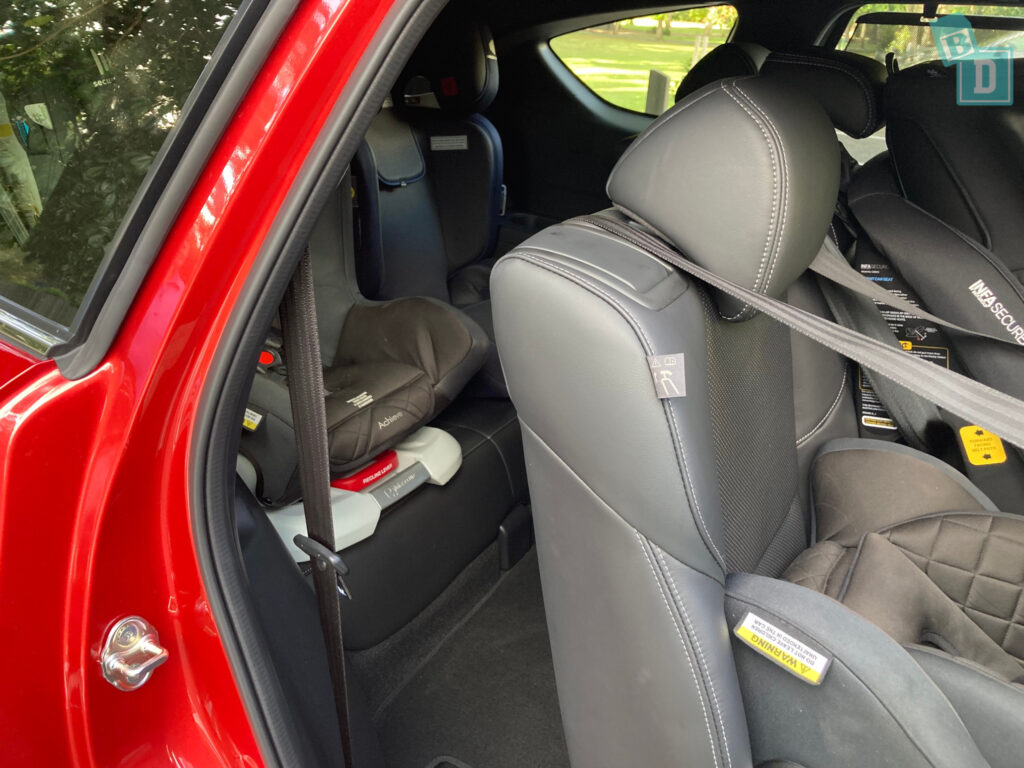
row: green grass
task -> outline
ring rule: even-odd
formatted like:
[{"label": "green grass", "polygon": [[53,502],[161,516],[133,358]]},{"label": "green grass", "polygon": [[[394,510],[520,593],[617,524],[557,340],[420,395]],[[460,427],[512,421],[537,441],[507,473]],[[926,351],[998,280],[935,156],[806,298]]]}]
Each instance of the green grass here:
[{"label": "green grass", "polygon": [[[650,69],[659,70],[670,78],[669,100],[682,78],[693,64],[695,40],[702,30],[676,28],[669,37],[659,38],[650,30],[624,30],[616,34],[603,30],[587,30],[566,35],[550,41],[552,49],[581,80],[598,95],[615,105],[640,112],[644,112]],[[704,52],[725,41],[729,30],[722,29],[711,32],[709,44]]]}]

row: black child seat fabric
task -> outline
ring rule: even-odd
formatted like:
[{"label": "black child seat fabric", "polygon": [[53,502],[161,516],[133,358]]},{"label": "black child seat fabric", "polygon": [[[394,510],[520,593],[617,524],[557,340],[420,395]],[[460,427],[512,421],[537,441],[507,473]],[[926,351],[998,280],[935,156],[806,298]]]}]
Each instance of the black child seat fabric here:
[{"label": "black child seat fabric", "polygon": [[[497,94],[498,72],[493,40],[486,25],[442,18],[433,26],[396,83],[391,96],[373,122],[353,165],[359,239],[357,262],[360,288],[367,297],[384,300],[410,296],[427,296],[460,308],[488,333],[492,333],[489,280],[499,220],[504,202],[502,145],[496,129],[482,114]],[[474,383],[475,395],[508,396],[495,350]]]},{"label": "black child seat fabric", "polygon": [[[352,252],[346,252],[346,231],[352,231],[351,207],[340,197],[351,189],[348,175],[329,203],[329,213],[320,217],[310,240],[324,377],[331,469],[334,477],[347,474],[430,421],[449,405],[484,364],[492,346],[486,334],[471,318],[449,304],[428,296],[382,301],[367,300],[358,291]],[[240,449],[257,471],[257,495],[264,504],[276,505],[293,502],[300,495],[287,381],[287,349],[281,361],[259,367],[250,395],[249,407],[260,419],[255,429],[244,431]]]},{"label": "black child seat fabric", "polygon": [[[497,339],[523,430],[546,609],[569,751],[574,766],[699,765],[738,768],[772,762],[802,766],[1018,766],[1024,747],[1021,626],[1024,615],[1024,518],[1001,512],[967,479],[922,452],[857,438],[850,394],[841,390],[816,431],[797,437],[797,416],[824,393],[812,377],[793,380],[795,343],[787,329],[741,302],[692,281],[630,241],[578,220],[547,229],[497,262],[492,282]],[[774,77],[725,79],[692,93],[650,126],[624,154],[607,185],[619,219],[658,235],[686,257],[728,279],[775,298],[792,295],[827,234],[839,188],[840,152],[832,122],[818,105]],[[830,663],[815,685],[764,657],[732,634],[750,612]],[[674,387],[662,386],[670,365]]]},{"label": "black child seat fabric", "polygon": [[[933,333],[921,343],[948,350],[948,366],[1018,398],[1024,395],[1024,259],[1020,245],[1024,240],[1020,211],[1024,202],[1024,61],[1015,61],[1015,102],[1013,106],[974,107],[957,105],[955,70],[933,61],[892,73],[884,88],[887,152],[875,157],[853,175],[847,190],[847,205],[860,236],[854,258],[857,264],[882,264],[906,284],[906,292],[921,305],[962,326],[996,336],[1008,343],[954,333]],[[1005,461],[995,464],[964,464],[972,479],[1002,506],[1024,496],[1024,452],[1009,450]],[[944,418],[956,430],[966,427],[961,421]]]},{"label": "black child seat fabric", "polygon": [[[926,308],[941,308],[943,316],[961,325],[1003,337],[1024,346],[1024,224],[1024,60],[1014,61],[1016,99],[1013,107],[963,107],[956,104],[955,72],[931,61],[893,74],[885,88],[886,136],[889,152],[870,161],[849,185],[849,206],[872,245],[891,263],[915,290]],[[961,364],[972,377],[1018,397],[1024,396],[1024,350],[982,339],[953,337],[951,341]]]}]

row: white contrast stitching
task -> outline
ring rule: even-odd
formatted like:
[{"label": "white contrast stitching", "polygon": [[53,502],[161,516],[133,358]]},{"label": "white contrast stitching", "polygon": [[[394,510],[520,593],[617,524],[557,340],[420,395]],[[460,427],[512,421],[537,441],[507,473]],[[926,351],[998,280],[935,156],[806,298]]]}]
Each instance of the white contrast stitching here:
[{"label": "white contrast stitching", "polygon": [[[761,133],[768,147],[768,156],[771,161],[771,210],[768,215],[768,236],[765,240],[765,246],[761,254],[761,262],[758,266],[758,272],[754,277],[754,283],[751,287],[751,291],[757,291],[761,281],[761,276],[768,261],[768,257],[775,232],[776,208],[778,201],[778,169],[775,163],[775,154],[772,150],[768,134],[763,125],[745,105],[722,83],[722,89],[739,107],[751,120]],[[740,315],[736,314],[732,317],[725,317],[732,320]]]},{"label": "white contrast stitching", "polygon": [[780,216],[780,223],[767,278],[761,287],[763,292],[768,293],[774,274],[774,270],[783,246],[788,216],[788,210],[790,191],[788,161],[784,142],[782,140],[781,133],[771,117],[744,91],[737,85],[733,84],[735,88],[761,116],[769,124],[775,135],[775,142],[778,146],[781,157],[780,185],[782,196],[782,204]]},{"label": "white contrast stitching", "polygon": [[685,653],[687,662],[697,691],[711,748],[712,753],[716,766],[720,764],[718,752],[704,700],[704,696],[701,691],[701,686],[687,644],[675,615],[671,608],[666,594],[659,579],[653,562],[644,543],[644,539],[638,531],[634,528],[634,534],[646,559],[659,592]]},{"label": "white contrast stitching", "polygon": [[[668,410],[670,417],[669,427],[677,454],[677,464],[682,471],[684,486],[696,515],[698,526],[703,534],[702,539],[709,551],[716,559],[720,567],[726,569],[726,560],[716,545],[705,521],[691,476],[688,469],[688,462],[681,438],[673,406],[662,404]],[[629,320],[631,325],[643,341],[646,354],[653,354],[654,348],[639,322],[621,302],[598,286],[586,281],[581,277],[549,261],[542,255],[519,250],[508,255],[507,258],[517,258],[557,273],[586,289],[602,296],[613,305]]]},{"label": "white contrast stitching", "polygon": [[[669,584],[675,603],[679,607],[687,633],[696,649],[698,656],[698,666],[705,670],[709,670],[703,653],[699,638],[688,615],[685,604],[680,596],[673,577],[664,559],[664,555],[661,549],[652,545],[652,549],[661,567],[662,572]],[[728,745],[724,720],[722,716],[710,671],[707,673],[707,685],[711,695],[712,704],[716,714],[724,746],[723,750],[728,764],[731,768],[731,757]]]},{"label": "white contrast stitching", "polygon": [[816,426],[795,442],[798,447],[820,430],[833,413],[838,406],[845,390],[849,372],[848,364],[844,364],[843,376],[839,390],[832,404]]}]

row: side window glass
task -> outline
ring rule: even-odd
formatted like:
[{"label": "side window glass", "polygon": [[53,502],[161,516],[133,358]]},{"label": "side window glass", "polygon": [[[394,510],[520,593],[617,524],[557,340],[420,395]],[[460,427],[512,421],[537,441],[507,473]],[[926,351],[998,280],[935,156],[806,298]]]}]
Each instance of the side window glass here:
[{"label": "side window glass", "polygon": [[601,98],[616,106],[642,113],[658,115],[670,106],[676,89],[689,69],[712,49],[727,40],[737,20],[737,10],[729,4],[704,7],[623,20],[558,36],[550,41],[551,48],[576,77]]},{"label": "side window glass", "polygon": [[[884,63],[888,53],[895,54],[900,66],[904,68],[926,61],[939,59],[940,55],[929,23],[931,19],[923,16],[924,4],[888,3],[874,3],[860,6],[853,15],[836,48],[872,58]],[[934,13],[939,16],[956,13],[966,15],[971,21],[977,43],[982,47],[1005,46],[1013,49],[1015,58],[1024,57],[1024,7],[940,4]]]},{"label": "side window glass", "polygon": [[[861,6],[855,11],[837,44],[837,48],[871,58],[885,64],[888,54],[894,54],[898,63],[903,68],[940,58],[930,23],[933,19],[922,15],[925,9],[922,3],[874,3]],[[1012,48],[1014,57],[1024,56],[1024,7],[940,4],[935,11],[938,16],[955,13],[968,15],[979,47],[1004,46]],[[886,149],[884,128],[874,134],[858,141],[840,133],[840,139],[854,158],[862,163]]]},{"label": "side window glass", "polygon": [[184,102],[236,10],[238,0],[105,0],[19,0],[8,7],[7,19],[0,26],[0,298],[29,311],[26,317],[40,317],[39,326],[70,327],[121,221],[164,140],[178,118]]}]

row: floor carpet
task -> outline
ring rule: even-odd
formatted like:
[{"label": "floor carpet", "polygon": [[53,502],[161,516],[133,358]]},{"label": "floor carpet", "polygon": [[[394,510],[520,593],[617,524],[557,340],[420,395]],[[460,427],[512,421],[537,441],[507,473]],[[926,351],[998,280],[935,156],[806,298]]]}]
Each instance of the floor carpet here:
[{"label": "floor carpet", "polygon": [[558,706],[535,551],[529,554],[490,589],[422,660],[401,688],[393,691],[378,709],[376,719],[389,768],[421,768],[463,764],[477,768],[568,768],[568,761]]}]

